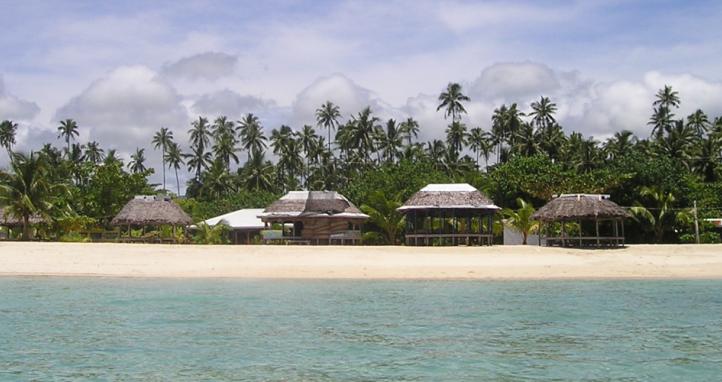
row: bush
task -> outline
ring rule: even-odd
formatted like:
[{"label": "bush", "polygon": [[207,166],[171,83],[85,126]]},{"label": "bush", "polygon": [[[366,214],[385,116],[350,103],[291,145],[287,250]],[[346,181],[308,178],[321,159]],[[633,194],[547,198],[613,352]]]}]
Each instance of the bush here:
[{"label": "bush", "polygon": [[[700,233],[700,244],[714,244],[722,242],[719,233],[712,231],[709,231]],[[696,243],[696,239],[694,233],[689,233],[680,235],[680,242],[689,244],[692,243]]]},{"label": "bush", "polygon": [[80,234],[81,233],[75,232],[69,232],[59,237],[59,241],[62,242],[89,242],[92,240],[88,237]]}]

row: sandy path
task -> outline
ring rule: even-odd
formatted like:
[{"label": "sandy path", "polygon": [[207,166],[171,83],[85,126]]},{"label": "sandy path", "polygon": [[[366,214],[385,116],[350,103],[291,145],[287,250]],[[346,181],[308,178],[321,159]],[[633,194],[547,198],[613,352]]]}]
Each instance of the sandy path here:
[{"label": "sandy path", "polygon": [[279,246],[189,246],[120,244],[33,243],[0,242],[0,275],[112,276],[131,277],[237,277],[262,278],[452,279],[585,279],[608,278],[722,278],[722,245],[639,245],[617,250],[583,250],[514,246],[499,246],[478,248],[450,247],[425,248],[402,247],[331,247]]}]

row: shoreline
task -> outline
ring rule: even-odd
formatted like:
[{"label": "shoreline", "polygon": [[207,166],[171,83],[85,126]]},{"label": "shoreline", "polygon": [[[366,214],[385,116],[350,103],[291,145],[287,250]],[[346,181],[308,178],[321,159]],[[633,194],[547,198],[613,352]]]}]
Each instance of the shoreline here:
[{"label": "shoreline", "polygon": [[0,242],[0,277],[34,276],[43,277],[194,278],[301,279],[448,280],[611,280],[655,280],[722,279],[722,245],[632,245],[622,249],[588,250],[526,246],[462,247],[415,247],[391,246],[381,247],[299,246],[229,246],[90,243]]}]

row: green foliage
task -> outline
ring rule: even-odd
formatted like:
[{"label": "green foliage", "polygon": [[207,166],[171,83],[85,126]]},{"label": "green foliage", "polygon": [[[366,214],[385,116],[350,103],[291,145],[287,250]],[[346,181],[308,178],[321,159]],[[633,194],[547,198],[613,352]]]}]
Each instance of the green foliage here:
[{"label": "green foliage", "polygon": [[371,225],[379,230],[383,235],[383,242],[386,244],[397,244],[400,234],[403,230],[405,221],[405,216],[397,210],[402,204],[398,194],[391,196],[380,191],[376,191],[370,195],[366,204],[361,205],[360,209],[365,213],[369,215]]},{"label": "green foliage", "polygon": [[229,242],[228,238],[229,226],[222,224],[218,224],[214,226],[210,226],[204,223],[200,223],[197,227],[196,231],[193,237],[193,242],[197,244],[228,244]]},{"label": "green foliage", "polygon": [[62,242],[90,242],[91,240],[88,236],[80,234],[79,232],[71,232],[64,234],[59,237],[58,240]]},{"label": "green foliage", "polygon": [[182,207],[185,212],[189,214],[194,221],[200,221],[240,209],[249,208],[264,208],[277,199],[279,195],[273,193],[258,191],[241,190],[237,192],[218,199],[198,199],[194,198],[182,199],[177,199],[176,202]]},{"label": "green foliage", "polygon": [[[700,235],[700,244],[717,244],[722,242],[719,232],[701,232]],[[694,233],[687,233],[680,235],[680,242],[687,244],[692,244],[696,243],[696,238]]]},{"label": "green foliage", "polygon": [[522,244],[526,245],[527,243],[528,235],[537,231],[539,227],[539,222],[531,219],[531,216],[534,214],[535,210],[532,204],[528,203],[519,197],[517,200],[518,209],[514,210],[507,208],[502,211],[502,215],[505,217],[504,224],[516,230],[522,234],[523,240]]}]

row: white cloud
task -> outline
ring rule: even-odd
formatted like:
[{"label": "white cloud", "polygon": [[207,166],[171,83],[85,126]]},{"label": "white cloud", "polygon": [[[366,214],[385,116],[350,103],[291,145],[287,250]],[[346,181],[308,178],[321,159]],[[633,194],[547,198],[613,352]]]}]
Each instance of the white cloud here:
[{"label": "white cloud", "polygon": [[573,12],[573,6],[554,7],[549,5],[516,3],[508,1],[501,2],[467,3],[456,1],[443,2],[439,7],[439,17],[442,23],[452,30],[460,32],[475,28],[512,26],[517,27],[522,24],[537,23],[555,23],[570,17]]},{"label": "white cloud", "polygon": [[241,117],[242,115],[250,112],[255,114],[264,113],[267,109],[275,107],[275,102],[248,95],[241,95],[228,89],[221,90],[205,94],[196,99],[192,106],[192,110],[200,115],[221,116],[221,115],[236,119]]},{"label": "white cloud", "polygon": [[0,75],[0,120],[30,120],[36,116],[40,111],[39,106],[34,102],[23,100],[10,94],[5,91],[5,87],[3,77]]},{"label": "white cloud", "polygon": [[163,66],[161,71],[163,75],[173,78],[180,78],[194,80],[208,80],[213,81],[228,76],[232,75],[236,68],[237,57],[229,54],[218,52],[207,52],[183,58],[175,62]]},{"label": "white cloud", "polygon": [[343,121],[347,119],[369,105],[374,112],[388,113],[389,106],[372,92],[358,85],[342,74],[335,74],[330,76],[319,78],[299,93],[292,107],[295,120],[299,123],[315,123],[315,112],[325,101],[330,101],[339,106]]},{"label": "white cloud", "polygon": [[70,118],[77,120],[81,133],[81,139],[97,140],[109,148],[116,148],[125,153],[132,151],[137,147],[149,147],[152,134],[161,127],[167,127],[175,131],[182,142],[189,121],[187,111],[181,104],[181,98],[172,86],[157,76],[153,70],[143,66],[129,66],[118,68],[94,82],[80,94],[73,98],[56,112],[55,120]]},{"label": "white cloud", "polygon": [[519,63],[500,63],[492,65],[483,69],[479,77],[473,81],[469,90],[470,96],[486,99],[501,99],[506,100],[523,99],[530,96],[534,97],[555,92],[560,89],[561,84],[557,74],[552,69],[545,65],[531,62],[521,62]]}]

